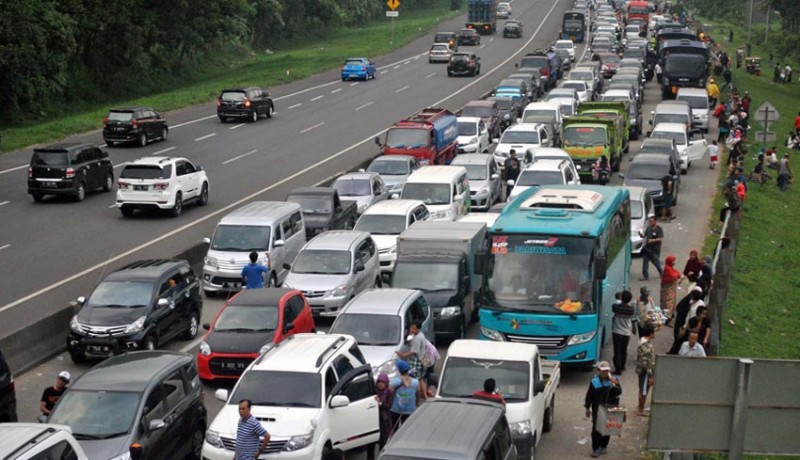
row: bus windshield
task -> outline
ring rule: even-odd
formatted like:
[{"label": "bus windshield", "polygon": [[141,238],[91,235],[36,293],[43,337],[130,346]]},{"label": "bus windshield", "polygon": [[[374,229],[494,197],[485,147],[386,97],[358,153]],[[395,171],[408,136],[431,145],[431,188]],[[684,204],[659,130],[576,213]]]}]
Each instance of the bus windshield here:
[{"label": "bus windshield", "polygon": [[588,238],[541,235],[491,235],[492,246],[487,276],[485,298],[487,307],[492,309],[556,314],[571,313],[591,313],[595,309],[592,300],[592,268],[595,240]]}]

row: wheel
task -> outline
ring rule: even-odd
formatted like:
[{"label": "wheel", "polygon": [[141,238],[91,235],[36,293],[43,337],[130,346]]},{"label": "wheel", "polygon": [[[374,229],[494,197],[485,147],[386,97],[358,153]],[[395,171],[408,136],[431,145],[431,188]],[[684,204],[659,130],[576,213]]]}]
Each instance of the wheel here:
[{"label": "wheel", "polygon": [[218,117],[221,123],[225,123],[227,122],[227,118],[223,116],[220,116]]},{"label": "wheel", "polygon": [[70,351],[69,353],[72,361],[76,364],[80,364],[85,362],[86,361],[86,357],[82,352],[78,351]]},{"label": "wheel", "polygon": [[554,414],[555,398],[551,402],[550,406],[546,409],[544,417],[543,426],[543,432],[549,432],[552,430],[554,423]]},{"label": "wheel", "polygon": [[116,142],[112,141],[105,141],[105,142],[108,147],[112,147],[115,146]]},{"label": "wheel", "polygon": [[198,205],[200,206],[204,206],[208,203],[209,197],[209,192],[208,185],[207,183],[203,183],[203,184],[200,195],[198,201]]},{"label": "wheel", "polygon": [[141,147],[145,147],[147,144],[147,137],[145,133],[143,132],[142,132],[139,137],[139,141],[138,142]]},{"label": "wheel", "polygon": [[183,207],[182,196],[183,195],[179,192],[178,191],[175,198],[175,202],[173,207],[170,211],[171,216],[173,217],[177,217],[181,215]]},{"label": "wheel", "polygon": [[161,141],[166,141],[168,137],[168,129],[167,127],[163,127],[162,129],[161,136]]},{"label": "wheel", "polygon": [[199,315],[195,312],[193,312],[190,317],[186,331],[184,333],[184,340],[193,340],[197,336],[199,328]]},{"label": "wheel", "polygon": [[373,287],[376,288],[380,288],[382,287],[382,283],[380,277],[376,277]]},{"label": "wheel", "polygon": [[462,312],[462,316],[459,318],[461,319],[459,327],[459,331],[456,338],[459,339],[464,339],[465,337],[465,329],[463,313]]},{"label": "wheel", "polygon": [[194,431],[192,435],[192,441],[191,448],[189,456],[192,460],[201,460],[202,456],[202,449],[204,441],[205,435],[205,430],[202,425],[198,424]]},{"label": "wheel", "polygon": [[266,118],[272,118],[274,114],[274,106],[271,104],[270,104],[267,111],[266,116]]},{"label": "wheel", "polygon": [[85,198],[86,192],[85,188],[85,184],[83,182],[79,182],[75,193],[75,197],[76,201],[83,201]]},{"label": "wheel", "polygon": [[40,193],[33,193],[32,196],[34,201],[36,202],[40,202],[43,200],[44,194]]},{"label": "wheel", "polygon": [[685,175],[688,174],[688,164],[686,169],[682,168],[681,169],[681,175]]},{"label": "wheel", "polygon": [[480,71],[481,69],[479,65],[476,70],[475,74],[478,75],[480,74]]},{"label": "wheel", "polygon": [[125,217],[132,217],[134,213],[134,208],[128,205],[121,205],[120,210],[121,214]]},{"label": "wheel", "polygon": [[106,176],[102,187],[104,192],[108,192],[112,190],[113,188],[113,174],[110,173],[106,175]]},{"label": "wheel", "polygon": [[204,293],[207,298],[214,298],[216,295],[216,291],[206,290],[204,288]]},{"label": "wheel", "polygon": [[452,72],[448,71],[447,74],[448,77],[452,77],[453,76]]},{"label": "wheel", "polygon": [[277,287],[278,285],[277,277],[274,272],[270,275],[270,277],[268,283],[268,287],[273,288]]},{"label": "wheel", "polygon": [[329,441],[324,444],[324,446],[322,450],[322,458],[327,458],[331,455],[332,447]]},{"label": "wheel", "polygon": [[142,344],[141,350],[155,350],[156,348],[156,342],[153,336],[151,335],[146,337]]},{"label": "wheel", "polygon": [[258,116],[257,109],[253,109],[251,113],[250,120],[251,122],[255,122],[258,120]]}]

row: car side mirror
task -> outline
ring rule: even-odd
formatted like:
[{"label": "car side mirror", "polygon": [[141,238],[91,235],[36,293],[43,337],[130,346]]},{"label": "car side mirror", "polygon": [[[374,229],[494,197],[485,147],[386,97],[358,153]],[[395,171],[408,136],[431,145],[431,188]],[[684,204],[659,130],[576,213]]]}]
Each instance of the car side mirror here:
[{"label": "car side mirror", "polygon": [[76,299],[76,303],[81,306],[85,303],[86,300],[85,296],[80,296]]},{"label": "car side mirror", "polygon": [[350,405],[350,401],[348,397],[343,395],[335,395],[330,399],[329,407],[333,409],[335,408],[346,407]]},{"label": "car side mirror", "polygon": [[367,171],[363,168],[360,168],[359,167],[358,172],[364,172]]},{"label": "car side mirror", "polygon": [[223,402],[227,402],[229,397],[229,393],[227,389],[217,389],[214,393],[215,398]]},{"label": "car side mirror", "polygon": [[356,273],[365,271],[366,268],[363,262],[359,261],[357,261],[355,265],[355,271],[358,272]]},{"label": "car side mirror", "polygon": [[622,173],[618,173],[618,176],[622,179],[624,180],[625,179],[625,175]]},{"label": "car side mirror", "polygon": [[280,239],[278,240],[276,240],[273,244],[273,248],[283,247],[285,244],[284,240]]},{"label": "car side mirror", "polygon": [[155,419],[150,421],[148,428],[150,432],[153,432],[162,429],[167,425],[165,421],[162,419]]},{"label": "car side mirror", "polygon": [[207,237],[206,237],[202,239],[202,243],[209,245],[210,245],[211,241],[211,239]]},{"label": "car side mirror", "polygon": [[282,267],[286,270],[291,270],[291,265],[288,263],[283,263]]},{"label": "car side mirror", "polygon": [[160,298],[157,302],[157,308],[162,308],[166,307],[170,305],[170,301],[168,299],[164,298]]},{"label": "car side mirror", "polygon": [[381,146],[381,144],[379,136],[375,136],[374,140],[375,144],[378,144],[376,145]]},{"label": "car side mirror", "polygon": [[543,380],[539,380],[535,382],[534,387],[534,396],[543,393],[546,385],[546,382]]}]

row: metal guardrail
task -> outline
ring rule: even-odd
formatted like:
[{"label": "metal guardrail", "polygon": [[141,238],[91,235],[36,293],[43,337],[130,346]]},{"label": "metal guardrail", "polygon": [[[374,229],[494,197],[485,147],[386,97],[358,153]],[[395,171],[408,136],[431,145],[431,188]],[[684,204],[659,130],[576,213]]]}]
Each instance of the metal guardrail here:
[{"label": "metal guardrail", "polygon": [[723,323],[724,310],[727,303],[732,272],[741,223],[735,212],[728,211],[724,220],[719,239],[715,247],[712,263],[713,276],[709,292],[708,310],[711,323],[711,335],[708,353],[716,356],[721,339],[721,327]]}]

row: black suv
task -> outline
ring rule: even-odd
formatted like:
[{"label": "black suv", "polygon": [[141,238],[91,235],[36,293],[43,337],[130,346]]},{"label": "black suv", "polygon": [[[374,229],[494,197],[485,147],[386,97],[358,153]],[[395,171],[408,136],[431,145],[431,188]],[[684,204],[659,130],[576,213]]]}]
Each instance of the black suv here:
[{"label": "black suv", "polygon": [[505,22],[503,29],[503,38],[513,37],[518,38],[522,38],[523,34],[523,26],[521,22],[513,20]]},{"label": "black suv", "polygon": [[129,108],[111,109],[103,121],[103,140],[109,147],[119,142],[133,142],[143,147],[150,141],[157,140],[167,141],[169,128],[162,114],[150,108],[143,107],[141,108]]},{"label": "black suv", "polygon": [[480,45],[481,37],[475,29],[466,28],[468,29],[463,29],[458,32],[458,45],[472,45],[476,46]]},{"label": "black suv", "polygon": [[71,383],[54,408],[47,422],[68,425],[88,457],[95,459],[126,458],[132,444],[137,443],[142,446],[144,458],[166,460],[189,458],[200,459],[207,421],[207,411],[203,403],[202,387],[193,358],[187,354],[167,351],[140,351],[115,357],[97,365]]},{"label": "black suv", "polygon": [[45,195],[70,195],[80,202],[84,199],[88,190],[102,189],[107,192],[112,190],[114,182],[113,167],[107,153],[94,144],[86,143],[59,143],[42,148],[34,149],[28,172],[28,192],[37,203],[42,200]]},{"label": "black suv", "polygon": [[72,305],[79,310],[70,323],[70,331],[67,338],[67,348],[73,361],[77,363],[89,358],[105,358],[127,351],[150,350],[181,334],[187,341],[197,336],[203,301],[200,292],[200,283],[188,263],[183,260],[138,260],[110,274],[99,284],[88,298],[80,297]]},{"label": "black suv", "polygon": [[263,116],[269,118],[273,117],[274,111],[274,104],[269,92],[264,89],[256,87],[250,87],[246,88],[236,88],[226,89],[222,91],[217,101],[217,113],[220,121],[224,123],[229,119],[239,119],[244,118],[254,123],[258,118]]},{"label": "black suv", "polygon": [[0,350],[0,423],[17,422],[15,386],[14,378],[7,361]]},{"label": "black suv", "polygon": [[474,76],[480,73],[480,58],[473,53],[467,53],[460,52],[456,53],[453,53],[448,63],[447,70],[447,76],[462,75],[467,75]]}]

